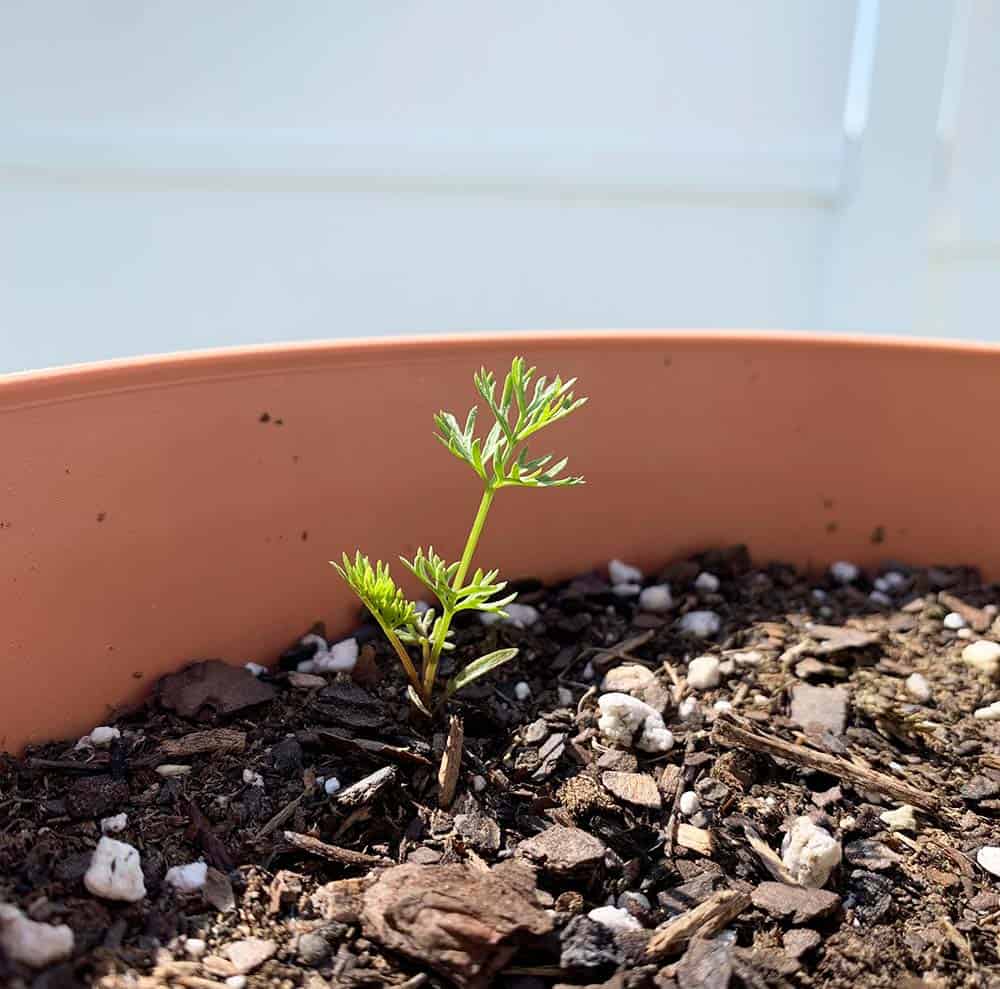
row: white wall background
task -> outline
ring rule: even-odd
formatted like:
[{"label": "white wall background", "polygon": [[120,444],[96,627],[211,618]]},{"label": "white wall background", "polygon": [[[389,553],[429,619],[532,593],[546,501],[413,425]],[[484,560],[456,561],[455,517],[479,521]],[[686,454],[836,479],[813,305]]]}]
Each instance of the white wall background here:
[{"label": "white wall background", "polygon": [[4,0],[0,14],[0,371],[183,348],[322,337],[487,329],[678,326],[835,329],[1000,339],[995,313],[1000,296],[1000,5],[992,0],[630,0],[368,0],[364,4],[323,0],[180,0],[158,4],[121,0]]}]

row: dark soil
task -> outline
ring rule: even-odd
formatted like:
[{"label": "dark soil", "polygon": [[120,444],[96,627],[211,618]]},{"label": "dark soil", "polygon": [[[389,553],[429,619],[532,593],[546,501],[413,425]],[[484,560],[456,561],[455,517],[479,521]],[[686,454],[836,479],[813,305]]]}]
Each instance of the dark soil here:
[{"label": "dark soil", "polygon": [[[519,658],[465,690],[436,725],[411,712],[393,655],[370,626],[360,627],[361,656],[353,673],[305,677],[291,671],[315,649],[296,645],[264,676],[203,663],[163,682],[145,707],[116,720],[121,737],[102,749],[55,742],[0,761],[0,898],[39,922],[70,925],[76,939],[72,958],[37,971],[0,953],[0,985],[38,989],[237,986],[266,987],[458,986],[759,987],[935,987],[1000,985],[1000,887],[975,859],[981,846],[1000,844],[1000,723],[972,715],[1000,697],[996,681],[961,658],[971,640],[1000,641],[1000,591],[969,569],[886,568],[905,577],[872,599],[874,573],[843,586],[778,564],[759,569],[738,548],[676,563],[645,583],[669,582],[675,603],[668,613],[642,613],[635,597],[618,597],[600,573],[552,587],[521,581],[519,602],[539,609],[533,627],[469,622],[457,630],[458,662],[503,646],[519,646]],[[660,711],[676,742],[667,753],[608,746],[597,725],[604,676],[612,672],[610,680]],[[113,837],[139,849],[147,894],[136,904],[98,899],[82,881],[106,818],[125,813],[128,825]],[[781,874],[781,839],[793,820],[806,815],[842,843],[844,856],[821,891],[792,885]],[[689,661],[705,653],[724,662],[719,686],[694,693],[685,680]],[[164,880],[168,868],[202,860],[210,866],[205,888],[181,893]],[[718,612],[722,630],[704,641],[680,633],[677,620],[692,609]],[[891,830],[880,816],[901,806],[885,777],[918,805],[915,830]],[[616,930],[586,915],[611,903],[622,907],[631,930]],[[914,671],[926,676],[932,699],[918,705],[903,684]],[[705,570],[721,579],[718,591],[696,590],[695,578]],[[445,749],[457,773],[454,797],[441,766]],[[700,809],[680,813],[685,791],[698,794]],[[945,628],[948,612],[962,613],[967,630]],[[693,694],[698,709],[682,721],[677,707]],[[319,778],[337,777],[341,791],[328,796]]]}]

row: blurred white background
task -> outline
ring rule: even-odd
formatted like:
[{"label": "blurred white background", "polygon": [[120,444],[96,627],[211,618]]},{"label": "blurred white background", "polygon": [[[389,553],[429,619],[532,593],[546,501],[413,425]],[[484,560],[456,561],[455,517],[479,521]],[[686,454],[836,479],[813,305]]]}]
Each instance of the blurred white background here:
[{"label": "blurred white background", "polygon": [[187,0],[156,4],[122,0],[4,0],[0,13],[0,371],[168,350],[294,339],[489,329],[688,327],[822,329],[995,339],[1000,280],[1000,5],[992,0],[528,0],[370,0],[366,2]]}]

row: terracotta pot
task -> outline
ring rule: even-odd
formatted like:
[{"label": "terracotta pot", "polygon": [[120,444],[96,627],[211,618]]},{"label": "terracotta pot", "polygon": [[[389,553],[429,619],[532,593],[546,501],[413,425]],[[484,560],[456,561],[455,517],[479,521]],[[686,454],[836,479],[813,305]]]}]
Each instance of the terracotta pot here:
[{"label": "terracotta pot", "polygon": [[198,658],[267,662],[317,619],[347,631],[357,607],[327,561],[355,547],[387,560],[428,541],[450,556],[458,551],[479,497],[475,477],[433,440],[431,414],[441,406],[463,412],[474,402],[471,374],[482,363],[501,372],[518,352],[545,371],[577,376],[590,405],[542,437],[589,479],[585,488],[500,493],[477,558],[509,575],[566,576],[618,556],[645,566],[707,546],[746,541],[757,559],[779,558],[818,568],[833,559],[978,563],[991,575],[1000,570],[996,428],[1000,418],[1000,349],[986,346],[795,335],[651,332],[423,338],[256,348],[126,361],[0,378],[4,473],[0,496],[0,576],[4,590],[0,676],[0,749],[81,732],[106,719],[109,707],[134,701],[162,674]]}]

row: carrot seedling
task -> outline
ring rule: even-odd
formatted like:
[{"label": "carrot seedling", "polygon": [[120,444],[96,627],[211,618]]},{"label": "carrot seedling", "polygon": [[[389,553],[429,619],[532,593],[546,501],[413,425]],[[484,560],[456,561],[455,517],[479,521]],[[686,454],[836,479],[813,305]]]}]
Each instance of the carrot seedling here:
[{"label": "carrot seedling", "polygon": [[[473,407],[462,424],[452,413],[441,411],[435,417],[437,437],[452,454],[470,466],[483,482],[483,494],[460,560],[449,564],[431,548],[418,550],[412,559],[400,558],[405,567],[436,596],[440,608],[418,613],[415,605],[394,582],[387,564],[377,560],[374,565],[358,551],[352,560],[345,552],[340,563],[332,564],[376,620],[397,655],[409,681],[408,697],[418,709],[430,716],[435,700],[435,683],[442,653],[454,649],[452,623],[456,613],[469,610],[506,616],[504,609],[517,595],[504,593],[507,583],[498,579],[498,571],[469,570],[491,506],[498,491],[507,487],[549,488],[583,484],[582,476],[561,476],[567,459],[553,462],[553,455],[532,457],[524,444],[534,434],[560,420],[584,404],[586,399],[573,396],[574,380],[537,378],[532,386],[535,369],[516,356],[499,392],[494,374],[482,368],[474,377],[475,385],[494,421],[484,438],[476,437],[477,407]],[[476,658],[456,673],[445,685],[444,699],[515,656],[519,650],[507,647]]]}]

